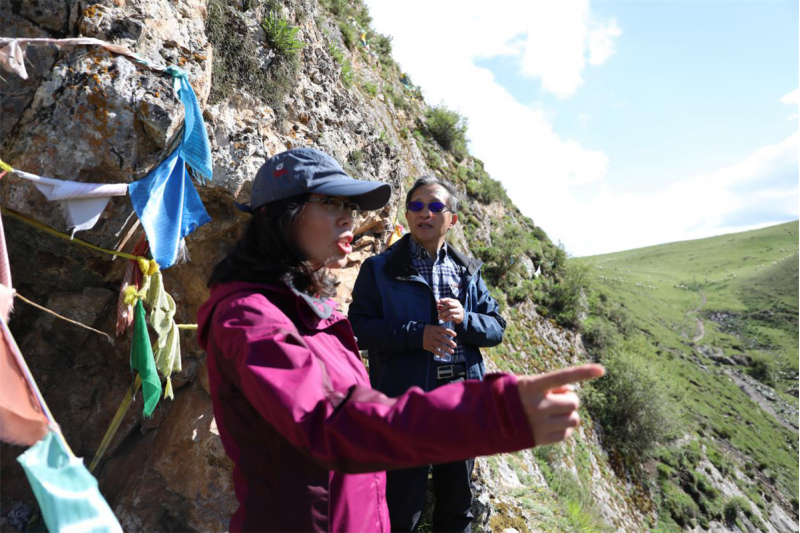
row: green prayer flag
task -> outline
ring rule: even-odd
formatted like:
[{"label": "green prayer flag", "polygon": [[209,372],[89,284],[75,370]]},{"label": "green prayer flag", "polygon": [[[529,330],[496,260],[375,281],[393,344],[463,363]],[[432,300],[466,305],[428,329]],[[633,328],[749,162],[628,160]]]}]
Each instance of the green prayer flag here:
[{"label": "green prayer flag", "polygon": [[134,331],[131,352],[131,369],[139,371],[142,383],[142,391],[144,399],[144,417],[150,417],[158,402],[161,394],[161,383],[158,375],[148,334],[144,308],[142,302],[138,300],[135,307],[134,316]]}]

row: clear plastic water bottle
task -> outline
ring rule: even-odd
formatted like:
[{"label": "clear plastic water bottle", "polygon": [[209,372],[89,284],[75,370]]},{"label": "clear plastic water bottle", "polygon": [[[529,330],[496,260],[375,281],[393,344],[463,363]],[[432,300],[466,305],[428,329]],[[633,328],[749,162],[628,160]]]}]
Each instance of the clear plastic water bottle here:
[{"label": "clear plastic water bottle", "polygon": [[[453,355],[449,353],[442,351],[437,352],[439,353],[434,353],[433,359],[437,362],[444,363],[449,363],[453,361]],[[455,324],[451,321],[440,321],[440,326],[448,329],[453,330]]]}]

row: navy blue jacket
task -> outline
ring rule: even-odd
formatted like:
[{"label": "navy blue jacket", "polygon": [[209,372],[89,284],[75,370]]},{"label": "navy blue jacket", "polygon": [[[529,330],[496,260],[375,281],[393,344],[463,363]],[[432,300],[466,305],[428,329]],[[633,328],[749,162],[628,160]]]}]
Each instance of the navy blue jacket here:
[{"label": "navy blue jacket", "polygon": [[[368,259],[363,263],[354,287],[348,315],[361,350],[368,350],[370,380],[373,387],[391,397],[399,396],[414,385],[428,392],[437,387],[436,365],[431,353],[423,350],[423,331],[427,324],[438,324],[435,298],[432,289],[411,263],[409,248],[410,235],[406,236],[381,254]],[[463,255],[450,247],[448,252],[461,270],[465,321],[455,326],[458,341],[463,344],[467,368],[467,379],[482,379],[486,369],[479,348],[495,346],[501,343],[506,323],[480,275],[481,262]]]}]

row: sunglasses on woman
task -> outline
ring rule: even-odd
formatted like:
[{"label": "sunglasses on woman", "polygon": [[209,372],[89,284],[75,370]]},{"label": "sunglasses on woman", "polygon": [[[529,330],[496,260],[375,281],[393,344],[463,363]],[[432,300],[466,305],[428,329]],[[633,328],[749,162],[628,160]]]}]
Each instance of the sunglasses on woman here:
[{"label": "sunglasses on woman", "polygon": [[336,197],[325,197],[323,198],[309,199],[308,202],[322,203],[326,205],[330,213],[334,215],[339,215],[346,209],[352,217],[356,217],[360,211],[359,205],[354,203],[347,203],[341,199]]},{"label": "sunglasses on woman", "polygon": [[433,213],[439,213],[443,212],[448,209],[447,205],[441,202],[436,201],[426,204],[419,201],[413,201],[407,203],[407,210],[414,212],[421,212],[427,204],[428,209]]}]

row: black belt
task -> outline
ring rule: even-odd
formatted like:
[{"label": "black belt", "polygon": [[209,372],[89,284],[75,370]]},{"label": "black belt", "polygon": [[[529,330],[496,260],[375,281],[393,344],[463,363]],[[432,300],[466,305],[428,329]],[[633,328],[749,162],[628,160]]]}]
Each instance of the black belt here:
[{"label": "black belt", "polygon": [[441,365],[437,367],[437,380],[452,379],[457,378],[466,377],[466,364],[453,364],[451,365]]}]

